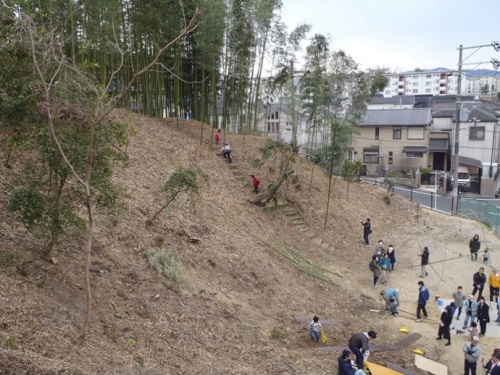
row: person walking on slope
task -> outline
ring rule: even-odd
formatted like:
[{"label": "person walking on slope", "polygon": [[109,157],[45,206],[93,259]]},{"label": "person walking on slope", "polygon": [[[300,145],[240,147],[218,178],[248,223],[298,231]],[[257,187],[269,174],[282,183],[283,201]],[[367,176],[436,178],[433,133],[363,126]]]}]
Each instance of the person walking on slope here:
[{"label": "person walking on slope", "polygon": [[483,296],[479,299],[479,302],[477,308],[477,319],[480,325],[480,331],[479,336],[484,336],[486,332],[487,323],[491,322],[490,321],[489,312],[489,307],[485,302],[485,300]]},{"label": "person walking on slope", "polygon": [[219,143],[221,136],[221,129],[218,129],[215,135],[215,145],[218,146],[219,144]]},{"label": "person walking on slope", "polygon": [[421,313],[427,318],[428,316],[426,308],[426,304],[430,297],[429,289],[425,286],[423,281],[419,281],[418,283],[419,287],[418,301],[417,308],[417,317],[416,321],[421,322],[422,320]]},{"label": "person walking on slope", "polygon": [[315,341],[319,343],[320,339],[322,326],[319,322],[319,317],[315,316],[314,316],[312,321],[310,322],[309,327],[310,335],[310,339],[313,343]]},{"label": "person walking on slope", "polygon": [[223,147],[221,150],[222,154],[225,160],[226,158],[230,164],[231,162],[232,164],[231,149],[230,145],[226,142],[223,143]]},{"label": "person walking on slope", "polygon": [[367,246],[369,246],[369,236],[372,232],[371,227],[371,219],[369,218],[367,218],[365,222],[361,221],[361,223],[363,226],[363,235],[366,247]]},{"label": "person walking on slope", "polygon": [[444,345],[448,346],[451,345],[450,324],[451,326],[452,320],[452,316],[451,307],[447,305],[441,315],[438,332],[438,335],[437,340],[442,340],[442,338],[446,339],[449,341]]},{"label": "person walking on slope", "polygon": [[356,364],[359,369],[363,369],[364,359],[364,355],[369,352],[369,339],[376,339],[377,335],[375,331],[371,330],[369,331],[356,334],[351,337],[348,344],[349,348],[356,356]]},{"label": "person walking on slope", "polygon": [[478,253],[480,249],[481,245],[481,243],[477,234],[475,234],[471,240],[469,242],[469,248],[471,255],[471,260],[476,261],[477,261]]},{"label": "person walking on slope", "polygon": [[252,183],[254,190],[255,193],[258,194],[259,190],[258,191],[260,183],[261,182],[259,178],[252,174],[251,176],[252,178]]},{"label": "person walking on slope", "polygon": [[477,304],[475,299],[473,295],[470,295],[468,300],[464,303],[465,311],[465,319],[464,324],[462,329],[467,329],[469,320],[470,319],[472,323],[475,319],[477,314]]},{"label": "person walking on slope", "polygon": [[477,291],[479,291],[478,297],[478,301],[482,295],[486,281],[486,276],[484,273],[484,269],[482,266],[473,276],[473,288],[472,295],[474,296]]},{"label": "person walking on slope", "polygon": [[481,354],[481,349],[479,345],[478,346],[479,340],[478,336],[473,336],[471,342],[464,343],[463,352],[465,353],[464,370],[464,375],[469,375],[469,371],[472,375],[476,375],[477,365],[478,360]]},{"label": "person walking on slope", "polygon": [[428,265],[429,261],[429,251],[427,246],[425,247],[424,247],[421,254],[420,253],[421,259],[421,273],[420,277],[424,279],[427,275],[428,277],[428,272],[426,270],[426,266]]},{"label": "person walking on slope", "polygon": [[457,289],[457,291],[453,293],[454,303],[455,301],[455,306],[457,307],[458,313],[456,319],[459,320],[462,312],[463,305],[466,299],[466,298],[462,291],[462,286],[458,286]]},{"label": "person walking on slope", "polygon": [[381,269],[379,264],[379,260],[377,256],[373,255],[372,259],[369,263],[369,269],[372,271],[373,275],[373,284],[374,288],[378,288],[378,281],[381,273]]}]

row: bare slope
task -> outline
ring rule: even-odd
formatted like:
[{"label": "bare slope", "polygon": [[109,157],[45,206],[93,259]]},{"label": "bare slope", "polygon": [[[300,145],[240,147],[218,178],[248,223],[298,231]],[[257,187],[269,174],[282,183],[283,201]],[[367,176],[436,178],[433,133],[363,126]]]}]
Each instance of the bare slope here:
[{"label": "bare slope", "polygon": [[[92,267],[93,309],[91,336],[82,344],[76,338],[84,314],[83,275],[83,255],[81,243],[75,239],[68,240],[56,255],[58,263],[52,266],[38,258],[36,244],[1,207],[0,239],[0,310],[3,324],[0,328],[0,343],[12,339],[17,349],[8,351],[3,343],[0,353],[0,367],[5,373],[26,374],[74,373],[79,374],[328,374],[337,366],[337,353],[325,353],[308,343],[305,325],[296,322],[295,316],[311,317],[315,314],[336,322],[325,329],[331,345],[344,345],[352,333],[374,328],[380,335],[379,344],[392,344],[402,338],[395,327],[400,324],[368,311],[380,307],[377,291],[373,290],[367,264],[372,251],[362,245],[360,220],[371,217],[373,221],[373,241],[380,237],[402,240],[419,226],[416,208],[401,197],[393,197],[389,206],[382,199],[384,191],[360,183],[350,184],[348,201],[346,181],[335,180],[327,228],[323,231],[328,178],[316,167],[310,186],[312,164],[298,160],[296,170],[302,182],[300,189],[290,188],[287,195],[290,210],[265,211],[246,202],[252,195],[248,174],[255,172],[262,177],[264,187],[270,179],[265,171],[253,171],[249,162],[266,139],[254,136],[226,135],[234,150],[236,169],[230,169],[209,145],[212,130],[205,126],[202,146],[200,144],[200,123],[170,120],[162,122],[122,112],[121,117],[135,126],[136,132],[127,150],[130,160],[127,166],[117,168],[115,180],[125,190],[123,214],[117,223],[105,216],[99,216]],[[211,177],[195,207],[181,199],[149,227],[144,223],[161,205],[160,189],[170,174],[179,165],[200,168]],[[147,253],[163,243],[183,261],[187,285],[179,289],[168,282],[148,266]],[[409,367],[412,361],[411,347],[400,351],[375,353],[371,359],[382,364],[385,359]],[[292,266],[289,258],[297,265],[324,277],[316,278]],[[323,268],[311,267],[299,254]],[[12,174],[2,166],[2,177]],[[199,238],[200,242],[192,243],[189,237]]]}]

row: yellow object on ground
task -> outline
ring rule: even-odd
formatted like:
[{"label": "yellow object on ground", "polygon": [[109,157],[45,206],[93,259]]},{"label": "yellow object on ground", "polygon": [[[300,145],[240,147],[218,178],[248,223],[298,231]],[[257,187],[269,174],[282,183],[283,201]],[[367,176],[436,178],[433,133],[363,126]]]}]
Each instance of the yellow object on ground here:
[{"label": "yellow object on ground", "polygon": [[327,342],[327,338],[325,334],[324,335],[324,331],[322,328],[321,333],[321,334],[320,338],[322,343],[326,343]]},{"label": "yellow object on ground", "polygon": [[422,356],[425,355],[425,352],[420,349],[416,348],[418,349],[414,349],[413,351],[414,353]]},{"label": "yellow object on ground", "polygon": [[398,330],[403,333],[408,333],[409,331],[407,328],[403,327]]},{"label": "yellow object on ground", "polygon": [[371,374],[376,375],[403,375],[403,374],[399,372],[380,365],[375,364],[370,362],[365,362],[366,367],[368,368]]}]

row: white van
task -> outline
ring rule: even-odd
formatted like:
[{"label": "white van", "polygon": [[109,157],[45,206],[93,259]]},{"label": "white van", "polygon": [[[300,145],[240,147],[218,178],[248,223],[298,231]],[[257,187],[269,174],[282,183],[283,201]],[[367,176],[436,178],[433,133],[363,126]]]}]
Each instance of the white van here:
[{"label": "white van", "polygon": [[[467,167],[459,165],[458,170],[458,186],[461,192],[462,191],[469,191],[470,189],[471,184],[471,180],[469,172]],[[451,180],[453,184],[453,178],[454,174],[452,172],[452,176]]]}]

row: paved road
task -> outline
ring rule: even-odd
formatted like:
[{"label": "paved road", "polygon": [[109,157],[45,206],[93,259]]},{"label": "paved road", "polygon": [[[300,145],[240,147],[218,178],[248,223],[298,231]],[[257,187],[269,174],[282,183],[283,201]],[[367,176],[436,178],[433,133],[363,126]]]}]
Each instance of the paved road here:
[{"label": "paved road", "polygon": [[[394,186],[394,192],[400,195],[407,197],[412,201],[419,204],[424,207],[439,211],[445,213],[452,214],[453,198],[450,196],[444,196],[427,190],[412,188],[414,189],[400,186]],[[500,199],[490,198],[481,198],[479,195],[467,193],[461,196],[463,200],[468,198],[477,200],[486,201],[500,208]],[[378,185],[382,185],[382,179],[378,178],[362,177],[363,181],[373,183]]]}]

